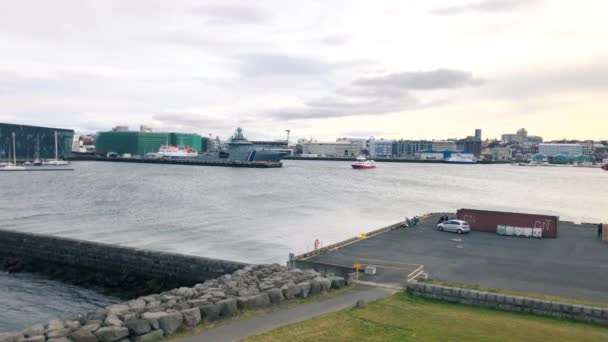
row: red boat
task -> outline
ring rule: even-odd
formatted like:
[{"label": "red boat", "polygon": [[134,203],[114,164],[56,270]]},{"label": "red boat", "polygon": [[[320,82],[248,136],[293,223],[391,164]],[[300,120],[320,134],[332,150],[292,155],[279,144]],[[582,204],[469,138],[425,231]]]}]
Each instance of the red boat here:
[{"label": "red boat", "polygon": [[359,156],[354,164],[351,165],[353,169],[371,169],[376,168],[375,161],[371,160],[367,160],[364,156]]}]

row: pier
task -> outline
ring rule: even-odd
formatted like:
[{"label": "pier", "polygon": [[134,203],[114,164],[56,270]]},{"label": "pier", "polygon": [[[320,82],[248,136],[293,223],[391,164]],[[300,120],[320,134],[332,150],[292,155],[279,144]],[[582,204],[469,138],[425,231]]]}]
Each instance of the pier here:
[{"label": "pier", "polygon": [[228,167],[255,168],[280,168],[283,166],[281,162],[253,161],[239,161],[235,160],[215,161],[210,161],[191,159],[163,159],[141,158],[110,158],[97,156],[77,155],[70,158],[71,161],[89,161],[112,162],[137,163],[150,164],[188,165],[195,166],[205,166]]}]

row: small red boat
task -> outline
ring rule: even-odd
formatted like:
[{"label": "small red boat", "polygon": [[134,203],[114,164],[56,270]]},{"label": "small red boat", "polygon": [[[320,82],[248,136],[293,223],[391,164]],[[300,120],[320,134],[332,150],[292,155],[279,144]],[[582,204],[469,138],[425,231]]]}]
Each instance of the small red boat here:
[{"label": "small red boat", "polygon": [[375,161],[371,160],[367,160],[364,156],[358,156],[355,163],[351,165],[353,169],[369,169],[376,168]]}]

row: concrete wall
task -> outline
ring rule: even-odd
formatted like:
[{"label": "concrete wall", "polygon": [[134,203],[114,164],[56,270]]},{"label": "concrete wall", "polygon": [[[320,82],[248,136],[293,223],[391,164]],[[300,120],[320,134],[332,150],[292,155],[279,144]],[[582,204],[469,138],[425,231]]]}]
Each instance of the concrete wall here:
[{"label": "concrete wall", "polygon": [[232,273],[241,268],[245,267],[247,264],[237,262],[137,249],[66,238],[4,230],[0,230],[0,257],[14,257],[28,259],[40,262],[49,262],[73,266],[84,267],[89,269],[131,275],[136,275],[148,278],[171,278],[186,282],[199,282]]},{"label": "concrete wall", "polygon": [[591,322],[608,325],[608,308],[595,307],[558,302],[544,300],[526,297],[506,295],[496,293],[464,289],[439,285],[412,282],[407,285],[407,291],[417,296],[476,306],[480,306],[510,311],[530,313],[545,316]]}]

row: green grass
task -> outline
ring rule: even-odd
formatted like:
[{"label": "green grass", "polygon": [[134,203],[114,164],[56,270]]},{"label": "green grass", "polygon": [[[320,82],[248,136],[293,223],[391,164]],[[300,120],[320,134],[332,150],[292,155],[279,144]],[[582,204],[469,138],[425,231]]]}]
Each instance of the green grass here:
[{"label": "green grass", "polygon": [[514,291],[488,287],[484,287],[477,285],[466,284],[450,282],[441,281],[430,279],[425,280],[417,280],[420,282],[461,288],[503,294],[508,295],[528,297],[550,301],[561,302],[565,303],[601,307],[608,307],[608,303],[595,301],[581,300],[572,298],[550,295],[534,293],[518,291]]},{"label": "green grass", "polygon": [[292,342],[305,341],[544,341],[608,341],[608,328],[602,326],[566,320],[562,320],[519,313],[515,313],[429,300],[415,297],[405,292],[400,292],[395,295],[372,302],[360,309],[354,308],[320,316],[312,319],[283,327],[245,340],[249,342],[270,341],[288,341]]}]

